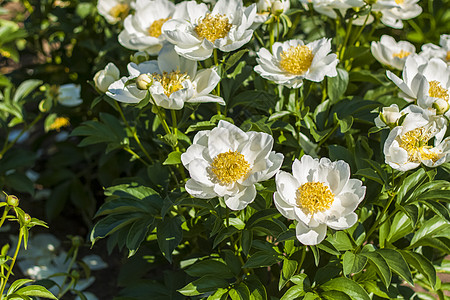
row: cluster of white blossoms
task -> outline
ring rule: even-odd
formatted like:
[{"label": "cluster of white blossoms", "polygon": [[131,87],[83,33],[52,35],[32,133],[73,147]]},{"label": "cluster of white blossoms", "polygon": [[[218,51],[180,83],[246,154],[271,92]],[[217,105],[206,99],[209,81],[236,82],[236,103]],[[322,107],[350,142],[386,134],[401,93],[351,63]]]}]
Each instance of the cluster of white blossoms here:
[{"label": "cluster of white blossoms", "polygon": [[[430,44],[424,45],[421,53],[415,55],[413,46],[406,42],[396,43],[394,39],[388,36],[383,36],[380,42],[372,44],[372,54],[382,63],[397,69],[403,62],[402,78],[387,70],[387,76],[400,90],[398,95],[411,104],[400,110],[396,104],[384,108],[375,121],[377,127],[387,127],[391,130],[384,146],[385,161],[393,168],[402,171],[412,170],[422,164],[431,167],[436,167],[450,160],[450,137],[445,136],[450,116],[450,66],[447,61],[445,49],[449,49],[449,35],[442,35],[441,40],[441,47]],[[428,51],[432,47],[437,51]]]},{"label": "cluster of white blossoms", "polygon": [[331,162],[328,158],[315,159],[305,154],[300,161],[296,160],[292,166],[293,175],[279,170],[283,161],[283,154],[272,151],[273,143],[273,137],[265,133],[249,131],[245,132],[233,125],[225,121],[220,121],[217,127],[211,130],[201,131],[196,134],[193,143],[181,157],[182,163],[189,172],[191,178],[187,182],[185,187],[187,192],[196,198],[209,199],[216,197],[223,197],[225,203],[231,210],[242,210],[255,199],[257,192],[255,186],[257,182],[268,180],[276,174],[276,182],[277,190],[274,194],[274,204],[284,217],[297,221],[296,234],[298,240],[304,244],[313,245],[320,243],[326,237],[327,227],[337,230],[342,230],[352,227],[358,219],[355,210],[364,197],[366,189],[360,180],[350,178],[350,167],[345,161]]}]

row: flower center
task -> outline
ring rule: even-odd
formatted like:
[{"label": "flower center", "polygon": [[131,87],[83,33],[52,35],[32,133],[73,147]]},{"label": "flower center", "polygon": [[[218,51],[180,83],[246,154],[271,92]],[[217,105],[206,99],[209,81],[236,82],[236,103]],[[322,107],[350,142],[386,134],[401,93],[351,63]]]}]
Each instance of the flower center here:
[{"label": "flower center", "polygon": [[118,18],[123,19],[128,15],[129,9],[129,5],[124,3],[119,3],[110,9],[109,13],[112,17],[117,19]]},{"label": "flower center", "polygon": [[393,54],[392,55],[393,57],[397,57],[401,59],[406,57],[410,55],[412,53],[407,51],[401,50],[399,50],[401,51]]},{"label": "flower center", "polygon": [[400,137],[400,141],[399,146],[407,151],[408,155],[408,161],[413,162],[419,162],[422,160],[427,160],[431,159],[434,163],[440,158],[439,154],[431,151],[430,150],[432,147],[428,145],[428,141],[433,137],[432,132],[428,130],[424,127],[421,127],[407,132]]},{"label": "flower center", "polygon": [[449,62],[450,60],[450,50],[448,51],[447,52],[446,57],[446,61]]},{"label": "flower center", "polygon": [[153,22],[148,29],[149,36],[156,37],[156,38],[160,36],[162,32],[161,33],[161,28],[164,23],[171,18],[162,18]]},{"label": "flower center", "polygon": [[217,14],[213,16],[208,13],[199,23],[194,30],[200,38],[205,38],[209,41],[213,43],[218,39],[226,37],[232,26],[228,19],[225,15],[221,14]]},{"label": "flower center", "polygon": [[303,45],[304,46],[292,46],[287,50],[282,52],[280,56],[281,56],[280,67],[287,72],[296,75],[302,75],[308,70],[312,63],[314,56],[312,52],[307,46]]},{"label": "flower center", "polygon": [[400,5],[404,3],[404,0],[395,0],[396,4]]},{"label": "flower center", "polygon": [[70,122],[68,118],[64,117],[57,117],[49,127],[49,130],[55,130],[59,132],[62,127],[66,127],[70,125]]},{"label": "flower center", "polygon": [[314,214],[318,212],[321,212],[330,208],[334,200],[334,195],[329,188],[320,182],[308,182],[303,184],[297,189],[296,196],[297,196],[296,201],[298,206],[305,212],[310,214]]},{"label": "flower center", "polygon": [[177,70],[178,71],[173,71],[169,73],[167,72],[163,72],[163,74],[154,73],[153,76],[153,80],[159,82],[162,86],[164,90],[164,92],[167,96],[168,97],[173,93],[181,89],[183,89],[183,87],[182,83],[186,80],[190,79],[189,75],[186,74],[188,73],[181,73],[181,72]]},{"label": "flower center", "polygon": [[249,163],[245,159],[244,155],[237,151],[233,151],[229,150],[228,152],[221,153],[216,156],[213,161],[211,165],[211,170],[219,181],[221,185],[229,185],[235,182],[243,177],[247,175],[251,168]]},{"label": "flower center", "polygon": [[449,100],[448,90],[442,87],[438,81],[430,81],[429,84],[429,90],[428,92],[430,97],[439,98],[440,98],[448,102]]}]

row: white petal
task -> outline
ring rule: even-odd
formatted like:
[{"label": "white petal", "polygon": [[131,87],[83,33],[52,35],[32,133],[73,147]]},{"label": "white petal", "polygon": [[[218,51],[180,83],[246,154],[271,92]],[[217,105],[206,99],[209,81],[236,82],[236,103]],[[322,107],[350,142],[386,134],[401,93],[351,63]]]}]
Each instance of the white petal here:
[{"label": "white petal", "polygon": [[295,211],[294,210],[293,206],[288,203],[285,201],[283,199],[278,192],[275,192],[273,198],[274,196],[274,202],[276,207],[281,214],[288,219],[296,219]]},{"label": "white petal", "polygon": [[327,222],[327,224],[326,225],[331,228],[336,230],[340,230],[347,229],[351,227],[356,223],[358,219],[358,215],[357,214],[352,212],[352,213],[349,214],[340,218],[337,220]]},{"label": "white petal", "polygon": [[310,227],[305,224],[302,222],[298,222],[296,228],[296,234],[297,238],[302,244],[309,245],[316,245],[323,241],[326,235],[327,229],[327,225],[325,224],[320,224],[319,226],[315,227]]},{"label": "white petal", "polygon": [[256,196],[256,189],[254,185],[253,186],[245,187],[238,193],[234,195],[229,197],[225,196],[224,199],[226,204],[230,209],[235,210],[240,210],[244,209],[247,205],[254,201],[254,200]]}]

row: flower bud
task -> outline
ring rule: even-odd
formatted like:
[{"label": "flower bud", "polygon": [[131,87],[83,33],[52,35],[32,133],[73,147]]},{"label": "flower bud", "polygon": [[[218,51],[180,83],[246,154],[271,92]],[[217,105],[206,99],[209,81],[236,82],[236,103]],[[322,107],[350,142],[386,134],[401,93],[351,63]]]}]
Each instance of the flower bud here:
[{"label": "flower bud", "polygon": [[388,107],[383,107],[382,111],[379,116],[381,121],[386,125],[390,127],[394,127],[397,126],[398,121],[402,115],[399,111],[399,109],[397,105],[394,104]]},{"label": "flower bud", "polygon": [[449,110],[450,106],[449,104],[446,100],[439,98],[432,104],[432,108],[433,108],[436,110],[436,114],[440,115],[445,113]]},{"label": "flower bud", "polygon": [[25,225],[28,225],[31,221],[31,216],[29,214],[25,213],[24,217],[24,221]]},{"label": "flower bud", "polygon": [[130,61],[136,63],[136,64],[140,64],[141,63],[149,60],[150,58],[146,51],[139,51],[135,53],[130,57]]},{"label": "flower bud", "polygon": [[280,1],[274,1],[272,4],[271,9],[271,13],[276,16],[281,15],[283,13],[284,9],[283,3]]},{"label": "flower bud", "polygon": [[9,206],[16,207],[19,205],[19,200],[16,196],[12,195],[8,195],[7,197],[7,201],[6,201]]},{"label": "flower bud", "polygon": [[78,247],[80,247],[83,243],[83,239],[79,236],[73,236],[71,240],[72,241],[72,245]]},{"label": "flower bud", "polygon": [[151,77],[147,74],[142,74],[138,76],[136,80],[136,85],[138,89],[142,90],[146,90],[152,85],[153,81]]},{"label": "flower bud", "polygon": [[112,63],[108,63],[108,64],[105,68],[105,69],[98,71],[95,75],[93,80],[97,89],[103,93],[107,91],[109,86],[114,82],[120,79],[120,73],[118,68]]}]

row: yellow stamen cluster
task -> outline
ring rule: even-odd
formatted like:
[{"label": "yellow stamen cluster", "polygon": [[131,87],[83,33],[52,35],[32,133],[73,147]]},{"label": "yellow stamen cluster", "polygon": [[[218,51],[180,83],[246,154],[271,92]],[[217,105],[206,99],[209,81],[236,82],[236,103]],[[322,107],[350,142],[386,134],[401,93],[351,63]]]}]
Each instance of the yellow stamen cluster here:
[{"label": "yellow stamen cluster", "polygon": [[217,39],[226,37],[232,26],[228,18],[224,15],[220,14],[212,15],[208,13],[199,23],[194,30],[200,38],[205,38],[212,43],[216,41]]},{"label": "yellow stamen cluster", "polygon": [[179,71],[173,71],[169,73],[167,72],[163,72],[163,74],[154,73],[153,76],[153,80],[159,82],[162,86],[164,90],[164,92],[167,96],[168,97],[173,93],[183,88],[183,87],[182,83],[186,80],[190,79],[189,75],[186,74],[188,73],[182,73]]},{"label": "yellow stamen cluster", "polygon": [[148,29],[149,36],[156,37],[156,38],[160,36],[162,32],[161,29],[162,25],[168,20],[171,18],[162,18],[153,22]]},{"label": "yellow stamen cluster", "polygon": [[407,151],[408,155],[408,161],[413,162],[419,163],[423,160],[427,160],[431,159],[434,163],[440,158],[439,153],[433,152],[429,150],[433,147],[428,145],[428,141],[433,137],[432,133],[424,127],[421,127],[407,132],[400,137],[400,141],[399,146]]},{"label": "yellow stamen cluster", "polygon": [[297,204],[305,213],[310,214],[314,214],[318,212],[321,212],[330,208],[334,200],[334,195],[329,188],[320,182],[308,182],[303,184],[297,189],[296,196],[296,200]]},{"label": "yellow stamen cluster", "polygon": [[55,130],[59,132],[62,127],[66,127],[70,125],[69,119],[65,117],[57,117],[49,127],[49,130]]},{"label": "yellow stamen cluster", "polygon": [[296,75],[301,75],[305,73],[310,67],[313,61],[314,55],[310,49],[305,45],[301,46],[292,46],[287,50],[282,52],[280,56],[281,56],[280,67],[287,72]]},{"label": "yellow stamen cluster", "polygon": [[446,61],[449,62],[450,60],[450,50],[448,51],[447,52],[446,57]]},{"label": "yellow stamen cluster", "polygon": [[110,9],[109,13],[113,18],[117,18],[124,19],[128,15],[129,11],[130,8],[128,4],[122,3],[120,3]]},{"label": "yellow stamen cluster", "polygon": [[229,150],[228,152],[221,153],[216,156],[211,164],[211,170],[221,185],[229,185],[233,183],[247,175],[251,168],[249,163],[245,159],[244,155],[237,151],[233,151]]},{"label": "yellow stamen cluster", "polygon": [[410,55],[412,53],[407,51],[401,50],[400,51],[400,52],[395,53],[391,56],[396,57],[397,57],[401,59],[406,57]]},{"label": "yellow stamen cluster", "polygon": [[428,92],[430,97],[439,98],[440,98],[448,102],[449,100],[448,90],[442,87],[438,81],[430,81],[429,84],[429,90]]},{"label": "yellow stamen cluster", "polygon": [[395,0],[396,4],[400,5],[404,3],[404,0]]}]

